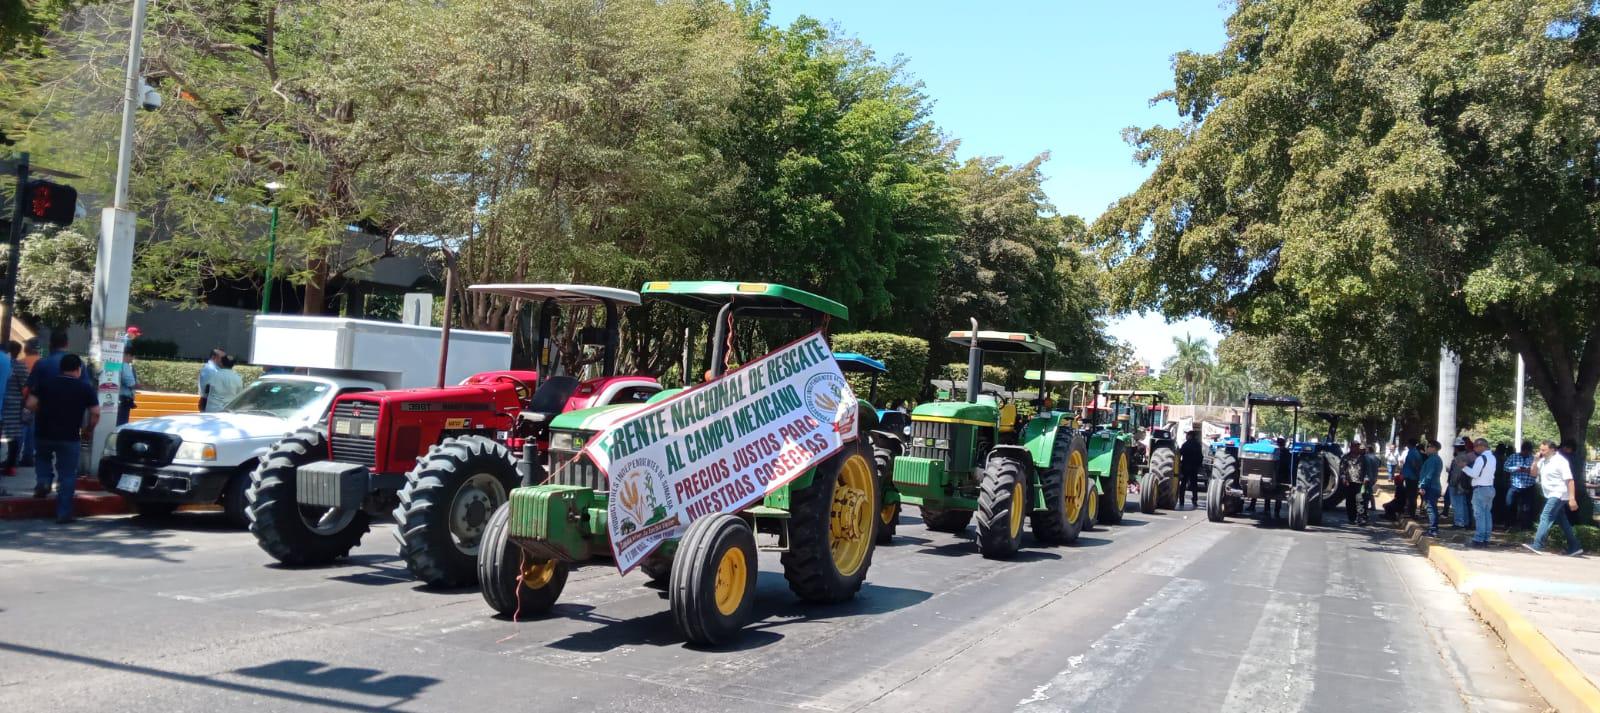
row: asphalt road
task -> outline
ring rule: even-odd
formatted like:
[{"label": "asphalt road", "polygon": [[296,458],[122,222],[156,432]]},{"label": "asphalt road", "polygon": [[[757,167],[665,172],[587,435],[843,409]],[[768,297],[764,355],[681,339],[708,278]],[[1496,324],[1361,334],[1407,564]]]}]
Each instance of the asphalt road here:
[{"label": "asphalt road", "polygon": [[798,606],[785,587],[774,556],[763,556],[757,622],[736,651],[691,650],[675,635],[662,594],[603,565],[577,570],[552,618],[518,623],[494,619],[476,592],[434,592],[416,586],[396,558],[390,525],[376,527],[349,563],[302,571],[272,566],[248,533],[227,530],[208,514],[182,515],[163,525],[132,518],[100,518],[61,527],[38,521],[0,523],[0,710],[13,711],[759,711],[795,708],[835,711],[1099,711],[1543,711],[1545,705],[1519,678],[1497,644],[1433,568],[1388,529],[1346,530],[1331,512],[1329,527],[1298,533],[1248,522],[1208,523],[1198,511],[1129,515],[1122,526],[1087,532],[1077,546],[1027,549],[1012,563],[983,560],[968,540],[926,531],[910,516],[896,545],[878,549],[867,585],[856,602],[825,608]]}]

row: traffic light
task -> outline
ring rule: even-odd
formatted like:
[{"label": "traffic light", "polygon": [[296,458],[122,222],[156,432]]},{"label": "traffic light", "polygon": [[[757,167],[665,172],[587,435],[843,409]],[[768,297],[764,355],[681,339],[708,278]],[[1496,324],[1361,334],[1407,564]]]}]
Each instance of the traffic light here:
[{"label": "traffic light", "polygon": [[63,226],[69,225],[74,221],[77,204],[77,191],[72,187],[43,180],[34,180],[27,183],[24,199],[24,209],[26,217],[36,222],[45,222]]}]

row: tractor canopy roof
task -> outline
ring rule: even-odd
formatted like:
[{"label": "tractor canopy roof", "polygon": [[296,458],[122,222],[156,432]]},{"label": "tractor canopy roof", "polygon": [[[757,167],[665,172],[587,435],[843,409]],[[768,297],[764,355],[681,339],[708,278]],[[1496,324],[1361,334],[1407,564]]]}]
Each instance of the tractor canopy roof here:
[{"label": "tractor canopy roof", "polygon": [[[1055,344],[1049,340],[1028,333],[1006,332],[980,330],[976,336],[979,348],[986,352],[1023,353],[1037,353],[1052,354],[1058,352]],[[973,338],[973,332],[969,330],[950,331],[946,339],[953,343],[965,346],[970,344]]]},{"label": "tractor canopy roof", "polygon": [[[1075,372],[1048,370],[1044,374],[1044,381],[1050,383],[1096,383],[1111,381],[1110,375],[1090,372]],[[1024,374],[1024,379],[1031,382],[1040,380],[1040,370],[1027,370]]]},{"label": "tractor canopy roof", "polygon": [[652,281],[644,284],[640,292],[644,295],[663,300],[691,310],[714,313],[730,301],[737,300],[740,315],[761,318],[788,319],[811,319],[823,314],[843,320],[848,319],[848,310],[844,305],[824,297],[799,289],[773,283],[761,283],[718,281]]},{"label": "tractor canopy roof", "polygon": [[642,302],[639,293],[629,290],[609,287],[585,285],[536,283],[532,284],[489,284],[468,286],[469,291],[537,301],[553,300],[562,305],[587,306],[613,302],[623,306],[636,306]]},{"label": "tractor canopy roof", "polygon": [[1248,406],[1261,405],[1298,408],[1302,406],[1302,402],[1298,397],[1288,396],[1277,396],[1251,393],[1247,395],[1246,401]]},{"label": "tractor canopy roof", "polygon": [[1147,396],[1161,396],[1164,392],[1151,390],[1137,390],[1115,389],[1103,390],[1101,394],[1112,396],[1136,396],[1140,397]]},{"label": "tractor canopy roof", "polygon": [[858,353],[848,352],[835,352],[833,355],[841,370],[846,373],[887,373],[887,368],[883,362]]},{"label": "tractor canopy roof", "polygon": [[1313,415],[1326,421],[1335,421],[1343,418],[1348,415],[1340,412],[1326,411],[1314,411]]}]

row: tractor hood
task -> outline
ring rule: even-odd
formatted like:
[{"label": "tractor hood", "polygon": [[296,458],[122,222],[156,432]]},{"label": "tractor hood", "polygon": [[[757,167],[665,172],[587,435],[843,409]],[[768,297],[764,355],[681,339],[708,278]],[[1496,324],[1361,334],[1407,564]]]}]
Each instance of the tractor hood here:
[{"label": "tractor hood", "polygon": [[1273,454],[1277,452],[1278,448],[1274,441],[1264,439],[1258,441],[1246,444],[1241,447],[1241,451],[1249,453],[1260,453]]},{"label": "tractor hood", "polygon": [[646,407],[649,404],[615,404],[561,413],[550,422],[550,430],[584,431],[591,432],[602,430]]},{"label": "tractor hood", "polygon": [[998,419],[998,408],[992,404],[957,402],[932,402],[917,406],[912,413],[913,420],[956,422],[965,422],[973,425],[994,426]]}]

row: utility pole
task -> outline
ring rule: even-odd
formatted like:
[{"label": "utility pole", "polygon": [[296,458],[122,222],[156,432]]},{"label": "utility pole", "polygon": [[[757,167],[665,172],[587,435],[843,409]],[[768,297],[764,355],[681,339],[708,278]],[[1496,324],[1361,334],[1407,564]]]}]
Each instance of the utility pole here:
[{"label": "utility pole", "polygon": [[100,361],[101,371],[98,393],[103,416],[96,427],[91,443],[90,468],[98,462],[107,438],[115,430],[121,372],[124,366],[124,354],[133,247],[135,238],[136,216],[128,207],[129,181],[133,148],[134,117],[140,106],[141,79],[140,74],[142,37],[146,16],[147,0],[135,0],[131,24],[123,101],[117,174],[112,205],[103,209],[91,305],[90,353]]},{"label": "utility pole", "polygon": [[1517,360],[1515,390],[1514,448],[1520,449],[1523,441],[1523,428],[1525,381],[1525,364],[1523,358],[1519,353]]},{"label": "utility pole", "polygon": [[1447,347],[1441,347],[1439,366],[1439,399],[1437,409],[1437,438],[1441,445],[1441,457],[1447,464],[1454,456],[1453,452],[1456,435],[1457,403],[1459,380],[1460,357]]},{"label": "utility pole", "polygon": [[25,152],[20,154],[15,166],[16,178],[16,187],[13,193],[13,211],[8,238],[9,252],[7,262],[8,269],[3,300],[5,312],[4,322],[0,326],[0,346],[10,342],[14,313],[15,297],[24,220],[26,215],[24,204],[30,173],[29,155]]}]

